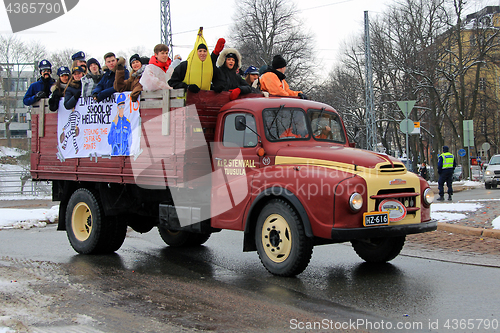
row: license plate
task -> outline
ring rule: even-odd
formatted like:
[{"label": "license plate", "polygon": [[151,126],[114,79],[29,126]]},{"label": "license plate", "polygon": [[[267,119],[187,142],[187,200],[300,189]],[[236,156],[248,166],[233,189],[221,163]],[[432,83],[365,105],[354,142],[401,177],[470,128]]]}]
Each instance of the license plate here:
[{"label": "license plate", "polygon": [[364,226],[384,225],[388,225],[389,223],[389,212],[367,212],[363,214],[363,222]]}]

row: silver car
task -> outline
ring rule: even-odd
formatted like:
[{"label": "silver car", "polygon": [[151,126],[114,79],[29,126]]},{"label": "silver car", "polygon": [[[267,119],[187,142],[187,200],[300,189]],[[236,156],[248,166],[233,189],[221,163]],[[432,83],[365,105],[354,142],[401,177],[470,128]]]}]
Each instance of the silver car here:
[{"label": "silver car", "polygon": [[485,187],[486,189],[495,188],[496,188],[499,183],[500,185],[500,153],[499,155],[495,155],[491,158],[487,168],[484,175]]}]

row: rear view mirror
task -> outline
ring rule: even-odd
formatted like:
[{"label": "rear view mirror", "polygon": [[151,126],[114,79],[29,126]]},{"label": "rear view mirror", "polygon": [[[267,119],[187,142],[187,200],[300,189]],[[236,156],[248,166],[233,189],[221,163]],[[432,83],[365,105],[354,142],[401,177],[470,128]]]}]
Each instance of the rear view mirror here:
[{"label": "rear view mirror", "polygon": [[235,117],[235,129],[238,131],[243,131],[245,130],[247,126],[246,125],[246,120],[245,116],[241,115]]}]

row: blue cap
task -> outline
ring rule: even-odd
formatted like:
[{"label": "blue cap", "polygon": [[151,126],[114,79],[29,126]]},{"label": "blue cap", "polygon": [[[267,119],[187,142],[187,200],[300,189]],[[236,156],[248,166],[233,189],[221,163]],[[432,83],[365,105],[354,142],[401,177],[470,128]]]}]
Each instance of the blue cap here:
[{"label": "blue cap", "polygon": [[81,66],[76,66],[72,68],[72,73],[76,73],[74,72],[78,71],[82,73],[85,73],[85,69]]},{"label": "blue cap", "polygon": [[82,51],[80,51],[72,55],[72,59],[73,61],[78,60],[85,60],[85,53]]},{"label": "blue cap", "polygon": [[50,71],[52,66],[51,64],[48,60],[44,59],[39,63],[39,67],[40,71],[44,69],[50,69]]},{"label": "blue cap", "polygon": [[71,73],[69,68],[65,66],[62,66],[58,68],[57,73],[58,76],[61,76],[67,74],[65,75],[70,75]]},{"label": "blue cap", "polygon": [[116,103],[117,102],[118,105],[123,104],[124,104],[126,99],[126,95],[122,93],[118,96]]},{"label": "blue cap", "polygon": [[257,75],[259,74],[259,70],[254,66],[250,66],[245,70],[244,74],[245,76],[249,74],[257,74]]}]

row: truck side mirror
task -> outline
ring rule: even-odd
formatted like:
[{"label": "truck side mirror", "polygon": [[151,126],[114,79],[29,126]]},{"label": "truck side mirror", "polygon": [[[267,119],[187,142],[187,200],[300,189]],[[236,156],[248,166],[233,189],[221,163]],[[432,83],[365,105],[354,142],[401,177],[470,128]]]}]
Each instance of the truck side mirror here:
[{"label": "truck side mirror", "polygon": [[241,115],[235,117],[235,129],[238,131],[243,131],[245,130],[247,126],[246,125],[246,120],[245,116]]}]

